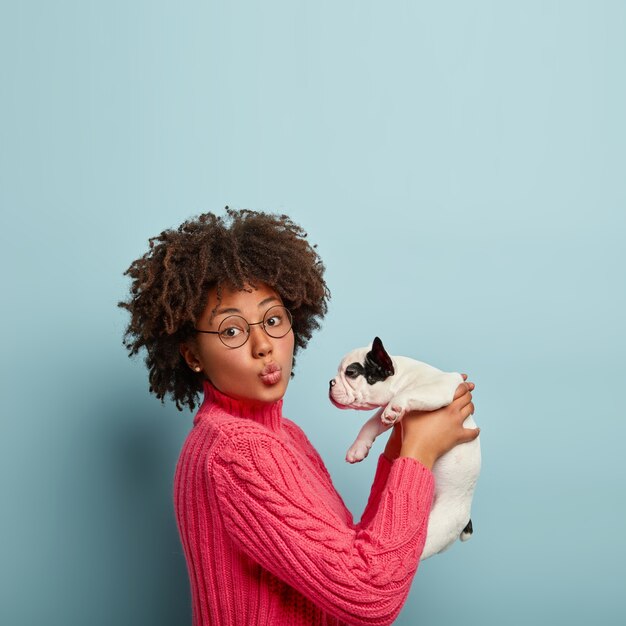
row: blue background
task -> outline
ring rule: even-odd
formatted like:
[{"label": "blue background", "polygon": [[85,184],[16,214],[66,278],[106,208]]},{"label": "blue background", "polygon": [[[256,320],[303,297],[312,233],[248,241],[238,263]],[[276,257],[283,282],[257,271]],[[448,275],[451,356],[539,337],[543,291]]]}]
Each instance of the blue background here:
[{"label": "blue background", "polygon": [[366,500],[375,460],[348,467],[342,457],[366,416],[333,408],[326,399],[327,385],[344,353],[380,334],[391,353],[409,355],[445,369],[467,372],[475,383],[476,419],[482,429],[483,471],[473,505],[474,538],[422,564],[398,624],[623,624],[626,550],[623,390],[626,163],[626,4],[616,1],[437,2],[109,2],[5,2],[0,9],[0,167],[2,304],[2,369],[0,623],[10,625],[190,624],[190,601],[184,557],[176,529],[171,494],[176,459],[193,417],[149,396],[142,359],[128,360],[120,340],[128,317],[115,306],[129,288],[122,271],[147,249],[147,238],[203,211],[221,212],[224,206],[286,212],[306,228],[325,262],[333,301],[322,330],[300,356],[284,410],[303,427],[319,450],[357,519]]}]

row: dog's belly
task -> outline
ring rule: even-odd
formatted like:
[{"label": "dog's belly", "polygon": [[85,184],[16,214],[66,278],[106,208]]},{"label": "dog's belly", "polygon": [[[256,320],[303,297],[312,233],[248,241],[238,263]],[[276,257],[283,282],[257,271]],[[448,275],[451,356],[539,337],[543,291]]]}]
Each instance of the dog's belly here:
[{"label": "dog's belly", "polygon": [[[421,561],[444,550],[457,540],[470,519],[471,507],[474,491],[480,471],[481,459],[479,437],[471,442],[460,444],[438,459],[433,468],[435,487],[433,504],[429,518],[427,537]],[[475,424],[470,415],[463,424],[468,428],[474,428]]]},{"label": "dog's belly", "polygon": [[[458,445],[437,460],[433,468],[433,474],[435,478],[435,498],[439,495],[447,497],[458,497],[467,493],[470,489],[472,494],[479,475],[481,464],[480,444],[479,437],[472,441]],[[470,415],[464,422],[464,428],[475,428],[476,424]]]}]

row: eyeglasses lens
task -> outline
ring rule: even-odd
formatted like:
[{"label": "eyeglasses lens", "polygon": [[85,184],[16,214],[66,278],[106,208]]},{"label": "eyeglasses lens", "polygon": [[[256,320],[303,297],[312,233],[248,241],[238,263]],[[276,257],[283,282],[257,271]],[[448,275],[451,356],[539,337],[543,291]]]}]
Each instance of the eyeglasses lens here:
[{"label": "eyeglasses lens", "polygon": [[[250,326],[244,318],[234,315],[226,318],[222,321],[218,329],[219,337],[223,344],[229,347],[234,348],[240,347],[246,343],[250,334]],[[280,338],[286,335],[292,327],[292,318],[289,310],[282,306],[274,306],[267,310],[261,323],[264,330],[270,337],[276,338]]]},{"label": "eyeglasses lens", "polygon": [[271,337],[276,338],[280,338],[286,335],[289,331],[291,329],[292,321],[290,312],[284,306],[274,306],[267,311],[263,319],[263,326],[267,334]]},{"label": "eyeglasses lens", "polygon": [[247,341],[250,331],[249,325],[245,319],[239,316],[229,316],[222,321],[218,329],[220,341],[229,347],[238,347],[242,345]]}]

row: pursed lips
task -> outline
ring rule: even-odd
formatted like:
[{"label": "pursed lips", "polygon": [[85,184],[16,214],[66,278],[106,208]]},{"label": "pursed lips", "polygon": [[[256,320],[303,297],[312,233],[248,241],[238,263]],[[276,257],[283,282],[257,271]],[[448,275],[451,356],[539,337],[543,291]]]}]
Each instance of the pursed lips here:
[{"label": "pursed lips", "polygon": [[269,385],[277,383],[281,379],[282,373],[282,368],[276,363],[268,363],[259,374],[260,379],[261,378],[262,382]]}]

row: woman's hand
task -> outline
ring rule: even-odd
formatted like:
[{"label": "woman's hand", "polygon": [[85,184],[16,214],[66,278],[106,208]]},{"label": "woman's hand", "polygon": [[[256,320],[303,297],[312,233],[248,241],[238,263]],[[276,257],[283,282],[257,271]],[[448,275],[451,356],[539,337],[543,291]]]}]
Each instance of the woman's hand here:
[{"label": "woman's hand", "polygon": [[[460,443],[472,441],[478,436],[480,429],[467,429],[463,427],[463,423],[468,416],[474,413],[471,390],[476,386],[470,382],[463,382],[458,386],[453,400],[449,405],[433,411],[413,411],[406,414],[402,420],[402,428],[403,436],[402,445],[399,455],[414,458],[430,469],[438,458]],[[468,377],[463,375],[464,381]]]}]

